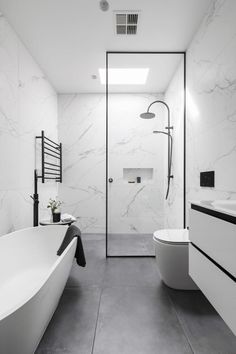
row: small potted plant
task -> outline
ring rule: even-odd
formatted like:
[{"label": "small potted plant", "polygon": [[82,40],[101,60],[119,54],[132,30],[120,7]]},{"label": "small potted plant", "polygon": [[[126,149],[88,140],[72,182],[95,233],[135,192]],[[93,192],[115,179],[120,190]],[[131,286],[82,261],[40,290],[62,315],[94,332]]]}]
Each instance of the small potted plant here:
[{"label": "small potted plant", "polygon": [[61,201],[53,199],[50,198],[48,204],[47,208],[50,208],[51,210],[53,222],[60,222],[61,217],[60,206],[62,203]]}]

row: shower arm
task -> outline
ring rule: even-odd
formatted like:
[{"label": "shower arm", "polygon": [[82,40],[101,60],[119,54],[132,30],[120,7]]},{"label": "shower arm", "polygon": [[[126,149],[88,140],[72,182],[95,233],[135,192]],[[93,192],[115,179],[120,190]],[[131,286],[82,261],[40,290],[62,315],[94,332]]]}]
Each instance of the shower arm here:
[{"label": "shower arm", "polygon": [[157,103],[161,103],[162,104],[167,108],[168,115],[167,119],[168,117],[168,122],[167,127],[164,128],[169,130],[174,128],[171,126],[170,125],[170,111],[169,107],[164,101],[160,100],[155,100],[157,101],[153,101],[148,107],[147,112],[149,112],[149,110],[153,104]]},{"label": "shower arm", "polygon": [[168,133],[162,132],[168,136],[168,177],[167,175],[168,180],[168,184],[167,188],[166,199],[168,198],[170,183],[170,179],[174,177],[173,176],[171,173],[172,155],[172,145],[173,145],[172,141],[172,137],[170,133],[170,130],[173,129],[173,126],[170,126],[170,111],[169,107],[164,101],[160,100],[154,100],[148,107],[147,112],[149,112],[149,110],[153,104],[158,103],[160,103],[164,105],[167,109],[167,114],[168,112],[167,119],[167,127],[164,128],[168,130]]}]

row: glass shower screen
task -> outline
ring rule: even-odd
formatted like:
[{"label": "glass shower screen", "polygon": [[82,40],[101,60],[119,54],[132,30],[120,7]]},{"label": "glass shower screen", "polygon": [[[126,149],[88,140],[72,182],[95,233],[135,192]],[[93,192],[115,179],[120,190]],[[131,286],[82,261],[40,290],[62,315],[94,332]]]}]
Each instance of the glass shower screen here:
[{"label": "glass shower screen", "polygon": [[[167,98],[168,88],[181,66],[181,54],[138,53],[108,52],[107,57],[106,111],[107,121],[106,148],[107,170],[107,195],[106,236],[107,256],[154,256],[153,232],[159,229],[163,229],[168,223],[168,201],[165,201],[165,194],[167,179],[167,140],[165,136],[153,134],[153,130],[164,130],[166,125],[166,111],[162,105],[157,105],[153,108],[155,119],[140,119],[140,113],[145,111],[150,103],[158,99],[162,100],[167,99],[175,101],[172,97]],[[175,221],[177,227],[182,227],[183,199],[181,192],[181,196]],[[180,170],[183,171],[183,145],[181,141]],[[178,117],[178,125],[183,127],[183,109],[180,117]],[[180,93],[178,85],[183,85],[183,76],[178,84],[177,82],[176,95]],[[173,188],[169,197],[173,199]],[[183,178],[181,174],[181,184]]]}]

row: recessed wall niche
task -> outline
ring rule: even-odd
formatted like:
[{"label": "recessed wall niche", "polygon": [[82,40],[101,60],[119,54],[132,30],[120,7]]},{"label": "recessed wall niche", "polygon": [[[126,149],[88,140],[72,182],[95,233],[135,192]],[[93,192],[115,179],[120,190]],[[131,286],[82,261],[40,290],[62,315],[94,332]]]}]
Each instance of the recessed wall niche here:
[{"label": "recessed wall niche", "polygon": [[151,181],[153,178],[153,168],[123,168],[123,179],[125,182],[132,183],[141,183]]}]

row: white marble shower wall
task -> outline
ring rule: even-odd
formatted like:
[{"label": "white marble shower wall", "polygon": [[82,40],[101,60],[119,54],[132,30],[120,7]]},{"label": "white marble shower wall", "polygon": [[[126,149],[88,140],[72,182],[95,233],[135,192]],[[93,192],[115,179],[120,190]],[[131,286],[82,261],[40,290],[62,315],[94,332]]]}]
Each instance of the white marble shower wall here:
[{"label": "white marble shower wall", "polygon": [[59,195],[61,200],[63,200],[66,211],[77,217],[80,228],[85,232],[94,232],[103,233],[105,230],[105,135],[105,96],[102,94],[76,94],[72,95],[59,95],[58,99],[59,107],[59,138],[62,142],[63,146],[63,184],[59,186]]},{"label": "white marble shower wall", "polygon": [[[158,98],[164,98],[160,95],[136,94],[110,94],[109,99],[109,176],[115,181],[109,185],[109,231],[113,233],[152,233],[155,229],[163,227],[164,216],[163,157],[162,140],[151,132],[155,129],[161,129],[163,124],[163,109],[157,106],[156,111],[159,119],[149,120],[141,120],[138,115],[146,109],[149,103]],[[101,94],[79,94],[75,95],[59,95],[59,135],[64,147],[64,183],[60,187],[60,196],[63,200],[68,211],[79,218],[79,224],[83,231],[92,233],[105,231],[105,96]],[[153,168],[153,179],[143,178],[141,183],[129,183],[123,173],[123,168]]]},{"label": "white marble shower wall", "polygon": [[[113,178],[113,183],[109,183],[108,189],[109,201],[109,208],[108,231],[113,234],[118,233],[153,233],[156,229],[163,228],[164,224],[164,168],[163,163],[164,157],[163,152],[164,142],[161,136],[153,133],[153,130],[158,130],[163,129],[164,118],[162,106],[151,107],[156,114],[156,119],[142,119],[139,117],[140,113],[145,112],[149,104],[156,99],[163,99],[163,95],[133,94],[111,94],[109,97],[109,146],[108,150],[109,162],[109,177]],[[139,169],[133,178],[132,174],[129,182],[123,176],[123,168],[128,169]],[[146,174],[146,169],[152,169],[151,175]],[[137,177],[141,177],[141,183],[137,183]]]},{"label": "white marble shower wall", "polygon": [[[173,129],[171,132],[173,139],[172,169],[173,179],[171,179],[170,189],[168,198],[165,202],[165,228],[183,228],[184,198],[183,196],[184,170],[184,64],[182,60],[167,89],[165,93],[165,102],[169,105],[170,111],[170,118]],[[165,171],[167,171],[167,159],[164,160],[165,166]],[[167,187],[167,178],[165,178],[165,191]],[[167,157],[167,148],[165,143],[165,154]]]},{"label": "white marble shower wall", "polygon": [[[236,199],[236,28],[235,24],[236,0],[219,0],[213,2],[195,37],[192,42],[187,53],[187,196],[188,200],[215,199]],[[201,188],[199,184],[200,171],[215,170],[215,188]]]},{"label": "white marble shower wall", "polygon": [[[32,226],[33,220],[33,204],[30,196],[33,192],[33,175],[35,163],[35,136],[39,134],[43,128],[49,137],[57,139],[57,97],[56,93],[25,47],[17,36],[4,17],[0,14],[0,136],[0,171],[0,235],[4,234],[17,229],[25,227]],[[56,184],[49,183],[39,187],[40,201],[40,210],[41,218],[49,214],[45,207],[49,197],[54,197],[57,193],[57,188]]]}]

